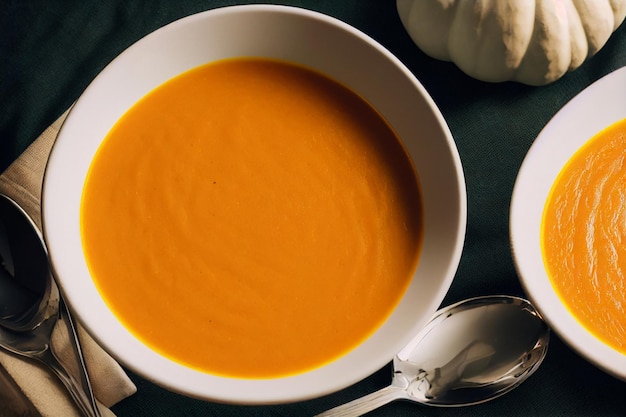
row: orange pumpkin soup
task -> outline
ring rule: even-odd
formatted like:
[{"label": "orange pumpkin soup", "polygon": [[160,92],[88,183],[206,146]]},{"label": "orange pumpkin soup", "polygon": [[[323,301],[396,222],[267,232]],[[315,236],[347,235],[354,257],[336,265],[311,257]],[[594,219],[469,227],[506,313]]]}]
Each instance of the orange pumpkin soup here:
[{"label": "orange pumpkin soup", "polygon": [[95,156],[84,187],[81,212],[83,246],[90,272],[106,303],[129,330],[155,350],[177,362],[208,373],[243,378],[278,377],[307,371],[345,354],[375,331],[395,308],[414,275],[422,240],[422,207],[418,179],[410,159],[390,126],[367,102],[343,86],[311,70],[283,62],[252,58],[225,60],[196,68],[161,85],[132,107],[111,130]]},{"label": "orange pumpkin soup", "polygon": [[552,189],[545,208],[542,226],[542,246],[544,261],[553,285],[566,306],[583,326],[613,348],[626,354],[626,118],[600,132],[589,141],[573,156],[560,173]]}]

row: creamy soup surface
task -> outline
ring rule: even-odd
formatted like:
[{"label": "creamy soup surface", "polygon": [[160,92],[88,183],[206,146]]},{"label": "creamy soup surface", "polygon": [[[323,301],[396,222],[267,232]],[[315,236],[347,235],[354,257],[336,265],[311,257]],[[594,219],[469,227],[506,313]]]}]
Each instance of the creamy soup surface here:
[{"label": "creamy soup surface", "polygon": [[542,246],[544,261],[553,285],[568,308],[581,324],[610,346],[626,354],[626,119],[608,127],[592,138],[574,155],[560,173],[552,189],[545,208],[542,226]]},{"label": "creamy soup surface", "polygon": [[97,152],[85,182],[81,211],[81,224],[84,252],[95,284],[112,311],[134,335],[155,350],[177,362],[211,374],[247,378],[279,377],[309,371],[348,352],[374,332],[388,317],[405,292],[416,269],[422,242],[423,212],[418,177],[407,153],[389,125],[368,103],[343,86],[311,70],[284,62],[252,58],[225,60],[195,68],[161,85],[132,107],[112,129]]}]

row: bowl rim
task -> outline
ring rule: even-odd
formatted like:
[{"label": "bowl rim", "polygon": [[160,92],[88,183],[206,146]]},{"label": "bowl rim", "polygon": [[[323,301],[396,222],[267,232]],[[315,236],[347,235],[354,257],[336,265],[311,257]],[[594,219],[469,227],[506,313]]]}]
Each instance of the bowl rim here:
[{"label": "bowl rim", "polygon": [[605,372],[619,379],[626,380],[626,355],[610,347],[598,339],[575,318],[560,300],[545,269],[542,255],[540,229],[544,206],[549,193],[560,171],[575,153],[596,134],[608,126],[626,118],[626,101],[622,93],[626,88],[626,66],[605,75],[591,84],[573,97],[554,115],[540,132],[531,146],[520,167],[513,190],[510,208],[510,240],[515,267],[525,292],[549,324],[571,348],[591,363]]},{"label": "bowl rim", "polygon": [[[71,286],[66,274],[75,272],[72,266],[66,265],[62,258],[67,236],[61,237],[63,226],[52,220],[63,204],[55,194],[59,189],[59,184],[55,184],[67,147],[66,138],[75,133],[77,125],[86,112],[94,91],[102,88],[103,77],[118,65],[120,61],[128,59],[147,43],[167,34],[214,19],[235,14],[264,13],[276,14],[303,19],[340,31],[345,36],[365,44],[406,78],[424,102],[441,136],[442,146],[449,150],[449,161],[457,187],[454,199],[456,218],[450,220],[454,225],[454,237],[451,249],[446,271],[442,275],[438,290],[427,303],[428,314],[424,315],[421,322],[415,323],[415,329],[424,324],[436,310],[450,287],[460,260],[464,240],[467,217],[465,184],[461,162],[456,146],[443,116],[426,90],[402,62],[380,44],[354,27],[336,18],[317,12],[293,6],[271,5],[237,5],[217,8],[187,16],[166,25],[143,37],[126,49],[100,72],[73,106],[61,128],[46,167],[42,192],[42,220],[44,236],[49,249],[51,265],[69,305],[76,314],[77,318],[96,341],[114,358],[143,377],[172,391],[192,397],[219,402],[243,404],[270,404],[290,402],[314,398],[337,391],[361,380],[390,362],[393,356],[372,360],[357,348],[354,356],[363,360],[361,370],[355,370],[349,377],[341,375],[324,386],[316,385],[312,382],[315,378],[328,378],[322,368],[289,377],[266,380],[245,380],[206,375],[174,363],[164,365],[158,370],[149,368],[149,361],[158,359],[156,355],[140,359],[141,363],[135,362],[101,333],[92,317],[87,318],[83,291],[92,291],[89,285],[79,286],[73,281]],[[76,218],[64,225],[74,230]],[[212,387],[212,392],[206,390],[207,379]],[[102,308],[98,303],[90,308]],[[413,335],[407,335],[405,339],[409,340]]]}]

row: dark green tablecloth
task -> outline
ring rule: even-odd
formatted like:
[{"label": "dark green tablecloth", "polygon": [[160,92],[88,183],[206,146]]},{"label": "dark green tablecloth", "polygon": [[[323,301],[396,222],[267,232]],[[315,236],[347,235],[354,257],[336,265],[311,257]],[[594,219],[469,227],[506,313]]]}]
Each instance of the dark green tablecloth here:
[{"label": "dark green tablecloth", "polygon": [[[622,25],[598,54],[580,68],[547,87],[531,87],[513,83],[487,84],[467,77],[452,64],[435,61],[421,53],[406,34],[396,13],[394,1],[366,0],[305,0],[276,2],[317,10],[345,21],[376,39],[404,62],[424,85],[439,106],[449,125],[459,150],[467,181],[468,203],[468,224],[466,244],[458,272],[444,303],[448,304],[468,297],[489,294],[524,295],[514,268],[509,244],[508,217],[510,197],[518,168],[537,134],[561,106],[593,81],[626,64],[626,24]],[[108,0],[102,1],[80,0],[39,1],[35,0],[0,0],[0,172],[4,170],[43,130],[71,105],[100,70],[126,47],[146,34],[172,21],[190,14],[239,2],[211,0]],[[510,394],[487,404],[458,409],[437,409],[406,403],[394,403],[374,412],[371,416],[500,416],[626,416],[626,383],[619,381],[590,365],[554,335],[547,359],[536,374]],[[330,396],[296,404],[261,407],[223,405],[193,400],[169,392],[131,374],[138,387],[138,393],[112,408],[119,417],[214,416],[304,416],[313,414],[375,390],[390,382],[390,367],[386,367],[360,383]]]}]

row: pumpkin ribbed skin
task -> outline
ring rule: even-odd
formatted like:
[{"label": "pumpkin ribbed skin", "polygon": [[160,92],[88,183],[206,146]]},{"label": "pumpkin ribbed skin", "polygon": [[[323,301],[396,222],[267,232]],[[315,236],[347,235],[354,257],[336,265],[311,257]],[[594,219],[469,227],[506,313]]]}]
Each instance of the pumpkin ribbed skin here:
[{"label": "pumpkin ribbed skin", "polygon": [[499,82],[511,80],[530,85],[545,85],[558,79],[566,73],[579,67],[583,62],[601,49],[626,16],[626,0],[397,0],[397,9],[402,23],[413,40],[422,51],[433,58],[453,62],[464,72],[470,76],[488,82]]}]

